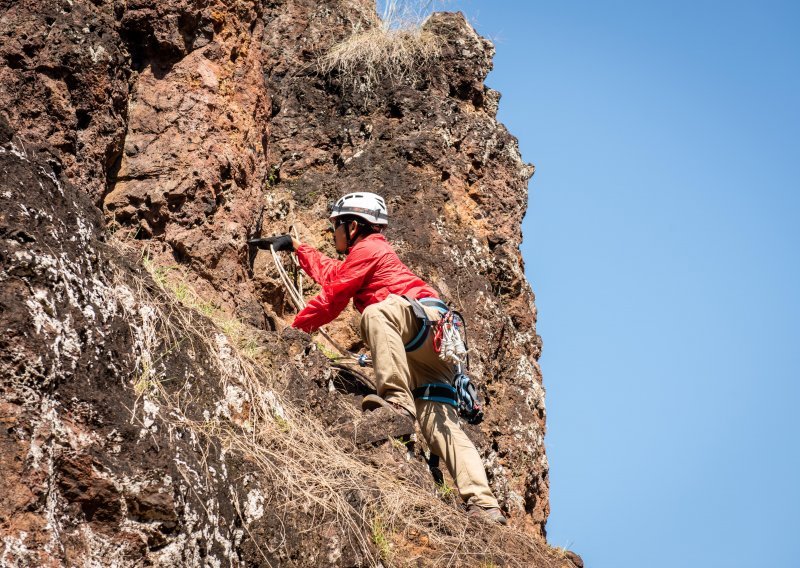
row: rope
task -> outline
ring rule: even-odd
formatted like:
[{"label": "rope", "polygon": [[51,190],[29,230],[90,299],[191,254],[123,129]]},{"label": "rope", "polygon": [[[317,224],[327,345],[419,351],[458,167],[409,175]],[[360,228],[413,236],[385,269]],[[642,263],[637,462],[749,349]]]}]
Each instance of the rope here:
[{"label": "rope", "polygon": [[[299,289],[291,280],[279,256],[275,250],[273,245],[270,245],[270,251],[272,256],[281,281],[289,294],[290,299],[299,312],[306,306],[302,293],[302,276],[299,277]],[[342,356],[336,359],[339,361],[346,361],[351,364],[357,364],[362,367],[371,362],[369,358],[364,356],[360,356],[345,349],[334,340],[330,336],[324,329],[320,328],[318,331]],[[291,256],[294,265],[299,266],[296,256],[293,252]],[[296,235],[296,230],[293,226],[293,231]]]},{"label": "rope", "polygon": [[[292,259],[295,277],[295,282],[298,282],[298,289],[302,297],[302,290],[304,289],[303,282],[303,272],[300,267],[295,253],[293,251],[290,257]],[[293,224],[290,229],[290,230],[293,235],[298,241],[300,240],[299,233]]]},{"label": "rope", "polygon": [[295,307],[299,311],[305,307],[305,302],[300,292],[291,281],[283,265],[274,248],[274,245],[270,245],[270,250],[281,281],[288,292],[291,300]]}]

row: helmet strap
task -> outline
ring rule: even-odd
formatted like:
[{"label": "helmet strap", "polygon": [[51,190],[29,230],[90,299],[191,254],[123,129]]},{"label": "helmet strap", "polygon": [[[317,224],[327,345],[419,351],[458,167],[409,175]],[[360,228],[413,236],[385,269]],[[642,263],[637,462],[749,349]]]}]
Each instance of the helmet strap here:
[{"label": "helmet strap", "polygon": [[[363,222],[355,218],[351,218],[346,221],[342,221],[340,225],[344,225],[345,240],[346,248],[344,254],[348,253],[350,249],[360,237],[370,233],[371,232],[376,233],[381,232],[382,227],[375,225]],[[354,222],[355,224],[355,234],[351,237],[351,229]]]},{"label": "helmet strap", "polygon": [[348,253],[352,245],[352,240],[350,234],[351,225],[354,221],[358,227],[358,222],[354,220],[350,220],[345,223],[346,250]]}]

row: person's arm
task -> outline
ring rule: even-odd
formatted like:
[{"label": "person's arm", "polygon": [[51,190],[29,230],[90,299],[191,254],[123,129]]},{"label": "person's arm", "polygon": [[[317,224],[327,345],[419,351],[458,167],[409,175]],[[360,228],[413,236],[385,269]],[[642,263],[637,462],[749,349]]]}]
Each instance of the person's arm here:
[{"label": "person's arm", "polygon": [[371,275],[374,270],[377,258],[370,254],[367,249],[353,249],[344,262],[327,274],[328,281],[324,284],[321,292],[310,301],[306,306],[294,319],[292,326],[310,333],[333,320],[341,313],[358,290],[363,287],[364,283]]},{"label": "person's arm", "polygon": [[342,261],[328,257],[313,247],[309,245],[301,243],[293,238],[293,245],[301,268],[317,283],[323,286],[329,282],[333,274],[343,263]]}]

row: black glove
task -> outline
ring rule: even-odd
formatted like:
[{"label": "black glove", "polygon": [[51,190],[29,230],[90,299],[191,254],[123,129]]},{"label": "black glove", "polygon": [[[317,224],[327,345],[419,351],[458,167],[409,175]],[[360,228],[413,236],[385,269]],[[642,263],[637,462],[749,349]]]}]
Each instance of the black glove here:
[{"label": "black glove", "polygon": [[250,239],[247,245],[255,246],[261,249],[268,250],[272,246],[275,251],[293,251],[294,249],[292,238],[290,235],[286,234],[263,238]]}]

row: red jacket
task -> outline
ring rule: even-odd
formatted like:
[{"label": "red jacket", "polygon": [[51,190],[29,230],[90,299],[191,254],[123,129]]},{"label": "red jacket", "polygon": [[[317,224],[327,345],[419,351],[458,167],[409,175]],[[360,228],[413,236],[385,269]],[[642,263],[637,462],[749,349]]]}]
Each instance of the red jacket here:
[{"label": "red jacket", "polygon": [[296,317],[291,326],[310,333],[336,318],[353,297],[355,309],[361,312],[368,306],[386,299],[390,294],[405,295],[415,298],[438,297],[437,293],[405,266],[382,234],[375,233],[367,236],[353,246],[344,261],[329,258],[307,244],[302,244],[296,252],[301,268],[322,287],[322,291],[308,303]]}]

